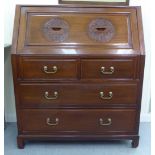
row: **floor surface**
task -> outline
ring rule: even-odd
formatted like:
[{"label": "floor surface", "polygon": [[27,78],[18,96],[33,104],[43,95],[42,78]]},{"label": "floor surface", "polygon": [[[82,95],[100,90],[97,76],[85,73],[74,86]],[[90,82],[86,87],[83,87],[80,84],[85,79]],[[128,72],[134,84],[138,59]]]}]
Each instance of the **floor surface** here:
[{"label": "floor surface", "polygon": [[4,144],[5,148],[4,146],[5,155],[150,155],[151,150],[150,147],[151,143],[150,141],[151,137],[150,130],[150,123],[141,123],[140,128],[140,140],[139,147],[135,149],[136,148],[131,148],[131,142],[129,141],[120,141],[100,142],[93,142],[95,143],[90,142],[80,143],[81,142],[71,143],[56,142],[58,143],[50,142],[32,142],[26,143],[25,148],[23,149],[18,149],[16,143],[17,128],[15,123],[8,123],[5,130]]}]

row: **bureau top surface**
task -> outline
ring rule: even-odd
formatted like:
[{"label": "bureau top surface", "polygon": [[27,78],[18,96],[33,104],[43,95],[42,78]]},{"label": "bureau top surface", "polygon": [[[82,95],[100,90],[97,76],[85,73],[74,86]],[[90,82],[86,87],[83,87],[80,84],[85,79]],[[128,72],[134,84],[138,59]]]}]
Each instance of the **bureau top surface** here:
[{"label": "bureau top surface", "polygon": [[33,54],[74,55],[95,55],[114,54],[118,55],[125,54],[144,54],[144,48],[142,27],[141,14],[140,7],[108,7],[90,6],[60,5],[55,6],[17,6],[14,27],[12,51],[13,54]]}]

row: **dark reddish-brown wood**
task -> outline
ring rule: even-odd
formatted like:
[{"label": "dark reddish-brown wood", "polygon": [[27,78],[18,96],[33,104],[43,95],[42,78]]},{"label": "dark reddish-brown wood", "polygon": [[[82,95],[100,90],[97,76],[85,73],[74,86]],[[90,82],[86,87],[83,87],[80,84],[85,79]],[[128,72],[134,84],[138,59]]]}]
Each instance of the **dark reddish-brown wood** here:
[{"label": "dark reddish-brown wood", "polygon": [[132,147],[134,148],[138,147],[139,143],[139,137],[137,137],[133,139],[132,142]]},{"label": "dark reddish-brown wood", "polygon": [[[84,59],[86,60],[82,60],[81,65],[81,77],[84,78],[92,79],[96,79],[115,78],[113,79],[119,78],[121,79],[124,78],[128,79],[133,78],[131,79],[135,78],[136,72],[136,60],[134,59]],[[102,67],[106,68],[104,72],[102,72]],[[114,69],[113,72],[111,72],[111,67],[115,68]],[[109,73],[111,74],[108,74]]]},{"label": "dark reddish-brown wood", "polygon": [[[76,83],[76,84],[71,83],[53,84],[35,84],[31,83],[31,84],[24,83],[20,84],[19,88],[20,102],[19,106],[23,107],[44,108],[42,107],[47,108],[59,107],[60,105],[66,107],[66,106],[71,107],[77,107],[81,106],[82,107],[86,106],[93,107],[97,106],[98,107],[102,107],[106,105],[111,105],[113,104],[118,106],[119,104],[126,105],[137,104],[137,99],[138,89],[137,82],[127,83],[117,83],[108,82],[110,83],[101,84],[103,83],[95,84],[80,84]],[[55,97],[54,92],[57,92],[57,98],[53,99],[47,99],[45,96],[45,92],[48,92],[48,97]],[[112,96],[111,99],[106,99],[106,97],[109,97],[109,92],[112,92]],[[100,92],[103,92],[104,94],[103,98],[101,98]]]},{"label": "dark reddish-brown wood", "polygon": [[18,136],[17,139],[18,146],[20,149],[24,149],[25,143],[24,138],[22,138]]},{"label": "dark reddish-brown wood", "polygon": [[[33,80],[44,80],[61,79],[77,79],[78,77],[78,70],[77,72],[78,67],[78,63],[76,59],[48,59],[38,58],[21,57],[20,60],[19,68],[20,72],[19,78]],[[54,66],[57,67],[57,70],[54,70],[53,68]],[[44,69],[45,65],[47,68],[47,70]]]},{"label": "dark reddish-brown wood", "polygon": [[[103,7],[95,5],[64,5],[60,6],[17,6],[14,28],[12,51],[12,63],[16,104],[18,132],[17,141],[19,148],[24,148],[25,140],[120,140],[132,140],[132,147],[137,147],[139,142],[139,126],[141,102],[144,65],[145,60],[144,49],[144,45],[141,14],[140,7]],[[92,39],[88,34],[88,27],[92,20],[103,18],[110,21],[114,27],[114,34],[109,41],[102,42]],[[53,27],[47,26],[53,18],[63,19],[69,26],[69,31],[63,24],[62,28],[58,23]],[[59,37],[54,40],[50,40],[46,35],[56,34],[57,37],[65,32],[69,33],[62,41]],[[98,33],[102,33],[108,28],[104,27],[100,27],[93,30]],[[50,33],[45,35],[44,33]]]},{"label": "dark reddish-brown wood", "polygon": [[[69,132],[76,133],[81,132],[90,134],[94,132],[98,134],[112,134],[110,133],[120,134],[124,132],[134,133],[136,125],[135,118],[136,114],[136,110],[134,109],[83,109],[74,110],[76,109],[68,110],[60,110],[55,109],[49,110],[34,110],[26,109],[20,111],[20,115],[22,120],[22,129],[23,133],[30,132],[38,132],[52,134],[53,132],[57,133],[58,132],[65,134],[65,132]],[[108,119],[111,119],[111,123],[109,123]],[[100,119],[104,120],[102,121],[104,122],[100,122]],[[49,122],[47,122],[48,117],[49,118]],[[53,125],[51,125],[47,123],[51,123]],[[57,123],[56,119],[58,119]]]}]

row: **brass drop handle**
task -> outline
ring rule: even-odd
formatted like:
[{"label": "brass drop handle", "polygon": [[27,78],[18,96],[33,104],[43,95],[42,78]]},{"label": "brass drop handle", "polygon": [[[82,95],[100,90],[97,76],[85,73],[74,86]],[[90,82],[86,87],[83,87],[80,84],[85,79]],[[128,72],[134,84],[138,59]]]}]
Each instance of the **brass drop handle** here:
[{"label": "brass drop handle", "polygon": [[113,74],[114,72],[114,67],[112,66],[110,67],[110,71],[104,71],[106,70],[105,67],[102,66],[100,70],[102,74]]},{"label": "brass drop handle", "polygon": [[44,66],[43,69],[44,72],[48,74],[52,74],[56,73],[58,69],[57,66],[53,66],[52,69],[52,71],[48,71],[48,67],[46,66]]},{"label": "brass drop handle", "polygon": [[49,92],[46,91],[44,94],[44,97],[49,100],[54,100],[58,98],[58,93],[59,92],[55,91],[52,97],[49,97]]},{"label": "brass drop handle", "polygon": [[112,119],[110,118],[108,118],[106,123],[105,124],[102,118],[100,118],[99,121],[100,125],[103,126],[110,126],[112,123]]},{"label": "brass drop handle", "polygon": [[99,95],[100,93],[100,98],[105,100],[109,100],[112,99],[113,95],[114,94],[110,91],[108,94],[110,95],[108,96],[104,96],[104,92],[100,92]]},{"label": "brass drop handle", "polygon": [[56,117],[55,122],[52,123],[50,118],[48,117],[46,120],[46,124],[50,126],[54,126],[58,125],[59,121],[58,117],[57,119]]}]

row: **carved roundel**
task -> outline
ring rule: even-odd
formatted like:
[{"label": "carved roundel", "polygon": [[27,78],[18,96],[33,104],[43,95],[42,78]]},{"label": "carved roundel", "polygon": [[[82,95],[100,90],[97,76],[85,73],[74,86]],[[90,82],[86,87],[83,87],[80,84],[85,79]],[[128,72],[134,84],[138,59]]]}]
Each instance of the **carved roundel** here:
[{"label": "carved roundel", "polygon": [[91,39],[101,42],[106,42],[110,41],[113,37],[115,33],[115,29],[113,25],[109,20],[101,18],[97,18],[97,19],[92,20],[89,25],[88,28],[88,34]]},{"label": "carved roundel", "polygon": [[46,22],[43,26],[43,32],[45,37],[50,41],[62,42],[68,38],[69,32],[69,27],[68,23],[64,20],[60,18],[54,18]]}]

